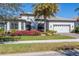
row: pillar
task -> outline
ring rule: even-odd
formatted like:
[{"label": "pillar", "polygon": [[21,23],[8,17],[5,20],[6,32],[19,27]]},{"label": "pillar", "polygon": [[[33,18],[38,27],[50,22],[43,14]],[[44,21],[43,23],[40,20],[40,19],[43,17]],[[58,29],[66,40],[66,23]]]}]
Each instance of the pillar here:
[{"label": "pillar", "polygon": [[10,22],[7,22],[7,31],[10,31]]},{"label": "pillar", "polygon": [[23,30],[26,30],[26,23],[24,21],[23,26]]},{"label": "pillar", "polygon": [[21,22],[18,22],[18,30],[21,30]]}]

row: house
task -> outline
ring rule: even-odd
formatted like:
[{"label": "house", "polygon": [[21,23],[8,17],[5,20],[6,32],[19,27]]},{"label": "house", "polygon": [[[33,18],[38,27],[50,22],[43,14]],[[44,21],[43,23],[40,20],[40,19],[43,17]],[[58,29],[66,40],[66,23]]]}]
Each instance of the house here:
[{"label": "house", "polygon": [[[76,18],[71,19],[59,17],[52,17],[52,16],[49,18],[47,18],[46,23],[46,29],[51,30],[57,31],[59,33],[68,33],[72,31],[75,27],[75,26],[79,26],[79,21],[77,20],[76,19]],[[38,18],[34,18],[34,15],[32,14],[21,14],[21,18],[24,19],[26,19],[26,21],[30,21],[33,25],[34,23],[34,25],[36,28],[36,29],[40,30],[44,30],[45,29],[44,26],[44,21],[43,17]],[[32,25],[32,27],[33,27],[33,26]]]},{"label": "house", "polygon": [[[37,18],[34,17],[34,14],[28,13],[22,13],[24,14],[19,14],[21,15],[17,18],[20,20],[9,20],[3,21],[5,20],[0,20],[0,28],[4,28],[6,31],[10,31],[12,29],[22,30],[35,29],[42,31],[44,31],[45,27],[44,26],[45,21],[44,21],[43,17]],[[79,21],[78,21],[74,18],[75,19],[70,19],[59,17],[52,17],[52,16],[49,18],[47,18],[46,23],[46,29],[51,30],[57,31],[57,33],[68,33],[72,31],[75,27],[75,26],[79,26]]]}]

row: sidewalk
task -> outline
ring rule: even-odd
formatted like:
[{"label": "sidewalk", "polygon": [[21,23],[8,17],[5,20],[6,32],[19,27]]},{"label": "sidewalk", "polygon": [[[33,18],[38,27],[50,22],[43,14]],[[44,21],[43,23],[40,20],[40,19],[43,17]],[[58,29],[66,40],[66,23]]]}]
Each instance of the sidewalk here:
[{"label": "sidewalk", "polygon": [[79,42],[79,39],[66,39],[60,40],[56,39],[58,40],[38,40],[26,41],[18,41],[6,42],[0,42],[3,44],[15,44],[28,43],[52,43],[65,42]]},{"label": "sidewalk", "polygon": [[20,53],[10,54],[6,54],[0,55],[1,56],[65,56],[65,55],[55,51],[45,51],[43,52],[36,52],[24,53]]}]

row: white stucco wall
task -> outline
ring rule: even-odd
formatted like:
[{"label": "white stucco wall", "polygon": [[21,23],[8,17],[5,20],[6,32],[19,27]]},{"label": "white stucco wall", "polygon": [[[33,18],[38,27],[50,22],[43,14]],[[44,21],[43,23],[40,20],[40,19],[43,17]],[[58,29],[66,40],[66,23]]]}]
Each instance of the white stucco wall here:
[{"label": "white stucco wall", "polygon": [[34,22],[34,16],[21,16],[21,19],[26,19],[24,20],[29,21],[33,20]]},{"label": "white stucco wall", "polygon": [[[71,32],[73,30],[75,25],[74,22],[49,22],[48,24],[48,28],[49,30],[53,30],[53,25],[70,25]],[[64,32],[66,30],[65,28]]]}]

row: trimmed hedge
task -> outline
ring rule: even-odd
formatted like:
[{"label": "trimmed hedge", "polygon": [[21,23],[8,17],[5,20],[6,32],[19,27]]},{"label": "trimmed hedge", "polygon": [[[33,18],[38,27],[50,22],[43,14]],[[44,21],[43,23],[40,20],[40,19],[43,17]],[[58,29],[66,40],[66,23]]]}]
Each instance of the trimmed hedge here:
[{"label": "trimmed hedge", "polygon": [[0,38],[0,42],[5,42],[12,41],[16,41],[20,38],[13,37],[9,36],[11,37],[5,36],[1,36]]}]

